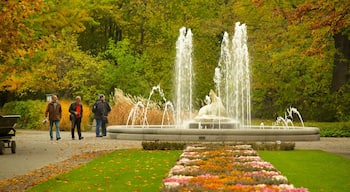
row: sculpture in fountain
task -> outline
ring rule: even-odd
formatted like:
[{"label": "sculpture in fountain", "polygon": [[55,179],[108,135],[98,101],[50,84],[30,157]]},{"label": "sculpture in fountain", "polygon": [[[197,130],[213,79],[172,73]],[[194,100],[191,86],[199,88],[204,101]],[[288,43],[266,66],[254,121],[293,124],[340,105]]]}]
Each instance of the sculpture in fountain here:
[{"label": "sculpture in fountain", "polygon": [[218,120],[221,118],[227,118],[227,115],[226,110],[221,100],[222,99],[218,97],[212,89],[211,91],[210,89],[209,96],[211,102],[208,104],[204,106],[199,110],[198,114],[194,119],[194,120],[199,121],[207,121]]}]

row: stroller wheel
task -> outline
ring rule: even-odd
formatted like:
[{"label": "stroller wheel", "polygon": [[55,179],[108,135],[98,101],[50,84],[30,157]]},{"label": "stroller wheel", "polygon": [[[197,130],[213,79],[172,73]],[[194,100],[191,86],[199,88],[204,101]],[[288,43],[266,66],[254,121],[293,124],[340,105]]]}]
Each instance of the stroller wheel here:
[{"label": "stroller wheel", "polygon": [[0,155],[4,154],[5,150],[5,143],[2,141],[0,141]]},{"label": "stroller wheel", "polygon": [[11,141],[11,151],[13,154],[16,153],[16,142],[15,141]]}]

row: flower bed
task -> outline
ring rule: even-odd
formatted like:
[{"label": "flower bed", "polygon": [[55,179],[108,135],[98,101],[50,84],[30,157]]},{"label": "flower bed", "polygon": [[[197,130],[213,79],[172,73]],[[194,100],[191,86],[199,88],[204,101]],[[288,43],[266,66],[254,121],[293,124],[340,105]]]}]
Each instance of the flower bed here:
[{"label": "flower bed", "polygon": [[226,145],[211,145],[198,145],[188,146],[184,151],[176,165],[171,169],[167,178],[163,180],[163,186],[162,191],[166,192],[181,191],[189,191],[193,192],[200,191],[220,191],[224,192],[229,191],[256,191],[273,192],[277,191],[290,192],[307,192],[307,188],[296,188],[288,182],[287,178],[284,176],[269,163],[262,160],[258,155],[256,151],[252,149],[250,145],[236,145],[232,146]]}]

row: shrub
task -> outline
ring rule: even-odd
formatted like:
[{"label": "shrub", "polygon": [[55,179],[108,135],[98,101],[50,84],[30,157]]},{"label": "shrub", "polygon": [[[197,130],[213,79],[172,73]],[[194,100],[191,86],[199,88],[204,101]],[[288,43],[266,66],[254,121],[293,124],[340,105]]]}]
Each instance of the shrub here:
[{"label": "shrub", "polygon": [[254,150],[260,150],[275,151],[279,150],[284,151],[294,150],[295,146],[295,143],[291,142],[283,142],[279,143],[275,142],[264,142],[260,143],[256,142],[258,143],[252,143],[250,144]]},{"label": "shrub", "polygon": [[320,136],[323,137],[350,137],[350,122],[348,121],[346,122],[308,122],[308,126],[317,127],[320,129]]},{"label": "shrub", "polygon": [[19,120],[18,124],[17,124],[19,128],[32,129],[38,129],[42,128],[42,120],[44,119],[45,103],[45,102],[37,100],[29,100],[25,101],[15,101],[4,104],[3,111],[6,114],[14,114],[21,115],[21,117]]},{"label": "shrub", "polygon": [[[295,142],[283,142],[279,143],[275,142],[247,142],[249,143],[243,142],[234,142],[232,143],[230,142],[226,144],[224,143],[218,144],[220,143],[211,143],[211,147],[213,148],[218,147],[216,148],[221,148],[226,145],[233,145],[242,144],[251,145],[251,147],[255,150],[262,150],[275,151],[279,150],[284,151],[294,150],[295,146]],[[180,142],[169,142],[149,141],[145,141],[141,143],[144,150],[182,150],[190,143]]]},{"label": "shrub", "polygon": [[325,137],[350,137],[350,129],[349,124],[343,123],[339,123],[339,125],[338,126],[330,127],[326,127],[320,128],[320,136]]},{"label": "shrub", "polygon": [[[3,108],[3,114],[16,114],[21,115],[18,124],[18,128],[29,129],[48,129],[49,123],[44,124],[43,126],[42,121],[45,117],[45,111],[47,106],[47,102],[36,100],[28,100],[26,101],[16,101],[10,102],[5,104]],[[71,123],[69,119],[69,112],[68,112],[71,101],[65,100],[59,100],[62,107],[62,118],[60,122],[60,129],[64,131],[65,130],[71,130]],[[91,115],[91,111],[88,105],[83,104],[84,111],[83,116],[82,127],[81,125],[82,131],[89,130],[90,126],[89,116]]]},{"label": "shrub", "polygon": [[168,142],[160,142],[157,141],[153,142],[142,142],[142,146],[144,150],[183,150],[186,146],[187,145],[186,143]]}]

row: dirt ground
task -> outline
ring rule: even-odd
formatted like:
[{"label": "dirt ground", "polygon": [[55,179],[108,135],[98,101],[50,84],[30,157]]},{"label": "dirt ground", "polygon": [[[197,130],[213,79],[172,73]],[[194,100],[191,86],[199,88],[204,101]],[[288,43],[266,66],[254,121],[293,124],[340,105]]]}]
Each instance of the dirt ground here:
[{"label": "dirt ground", "polygon": [[[0,156],[0,191],[21,191],[42,181],[50,176],[54,176],[63,172],[74,168],[87,161],[116,149],[141,148],[141,141],[131,141],[110,139],[109,137],[96,138],[94,132],[83,132],[84,140],[72,140],[69,132],[61,132],[61,141],[50,140],[48,131],[17,130],[16,137],[13,137],[17,144],[17,150],[15,154],[12,154],[10,149],[6,149],[5,154]],[[302,142],[296,142],[296,149],[310,149],[321,150],[337,154],[350,159],[350,138],[321,138],[320,141]]]}]

